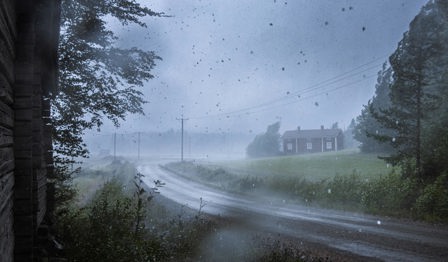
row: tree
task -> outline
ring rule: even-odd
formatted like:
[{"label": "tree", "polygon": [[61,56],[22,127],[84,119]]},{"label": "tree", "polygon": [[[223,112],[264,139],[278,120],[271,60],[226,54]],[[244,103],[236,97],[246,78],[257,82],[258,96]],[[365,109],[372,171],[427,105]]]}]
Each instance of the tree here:
[{"label": "tree", "polygon": [[[425,151],[431,151],[434,144],[424,144],[423,141],[430,141],[430,133],[441,125],[439,116],[434,117],[434,112],[441,112],[441,109],[446,108],[441,100],[446,92],[446,77],[448,66],[448,61],[447,57],[448,51],[446,44],[448,40],[448,10],[446,2],[438,0],[427,4],[411,23],[409,31],[405,33],[396,50],[389,59],[394,73],[390,93],[391,106],[385,110],[377,110],[371,105],[369,106],[370,112],[373,116],[383,127],[391,129],[397,133],[392,137],[385,135],[373,135],[377,140],[389,143],[397,151],[385,159],[392,163],[404,165],[414,170],[413,174],[422,180],[425,172],[422,167],[432,158],[430,154],[425,156]],[[426,172],[429,176],[434,175]]]},{"label": "tree", "polygon": [[114,1],[98,0],[61,0],[61,30],[59,48],[59,88],[50,94],[55,162],[57,177],[61,180],[60,186],[71,176],[67,166],[77,157],[86,157],[88,152],[84,143],[82,136],[85,130],[95,128],[99,130],[103,123],[104,119],[110,119],[117,127],[120,120],[124,120],[128,113],[138,113],[143,114],[142,106],[145,102],[139,89],[145,82],[153,77],[151,71],[155,65],[155,60],[161,59],[151,51],[147,51],[136,48],[121,48],[116,45],[117,36],[108,28],[107,21],[113,19],[118,20],[123,27],[132,24],[143,27],[147,26],[141,19],[146,16],[163,16],[163,13],[157,13],[141,5],[134,0],[118,0]]},{"label": "tree", "polygon": [[377,83],[375,87],[375,94],[371,100],[363,108],[360,115],[357,118],[356,123],[352,131],[355,139],[361,143],[360,148],[361,152],[370,153],[391,153],[394,149],[387,143],[381,142],[375,139],[374,135],[387,135],[389,138],[394,136],[393,130],[383,127],[373,116],[370,110],[371,107],[375,110],[384,110],[390,107],[391,102],[389,97],[390,91],[390,87],[392,83],[392,76],[393,72],[388,63],[384,63],[381,71],[378,72]]},{"label": "tree", "polygon": [[280,151],[280,136],[279,132],[280,126],[280,122],[276,122],[268,126],[267,130],[264,134],[260,134],[255,137],[253,141],[249,144],[246,150],[247,155],[251,157],[259,157],[274,156],[279,155]]},{"label": "tree", "polygon": [[344,140],[344,148],[354,148],[358,145],[357,144],[354,138],[354,130],[357,124],[356,123],[355,119],[352,119],[349,125],[346,130],[343,131]]}]

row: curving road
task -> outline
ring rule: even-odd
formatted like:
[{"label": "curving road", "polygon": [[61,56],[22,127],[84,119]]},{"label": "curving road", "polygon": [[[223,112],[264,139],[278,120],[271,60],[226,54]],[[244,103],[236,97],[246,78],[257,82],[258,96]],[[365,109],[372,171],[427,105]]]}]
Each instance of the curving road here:
[{"label": "curving road", "polygon": [[249,227],[255,230],[279,234],[290,239],[311,244],[327,250],[346,253],[367,260],[402,261],[448,261],[448,228],[444,226],[402,221],[392,219],[352,213],[321,210],[288,203],[282,200],[274,200],[267,197],[251,197],[227,193],[190,180],[160,168],[161,161],[153,161],[138,165],[139,171],[145,175],[145,183],[153,187],[153,180],[159,180],[166,184],[160,188],[161,195],[181,204],[197,210],[203,204],[202,211],[211,214],[229,217],[238,218],[245,227]]}]

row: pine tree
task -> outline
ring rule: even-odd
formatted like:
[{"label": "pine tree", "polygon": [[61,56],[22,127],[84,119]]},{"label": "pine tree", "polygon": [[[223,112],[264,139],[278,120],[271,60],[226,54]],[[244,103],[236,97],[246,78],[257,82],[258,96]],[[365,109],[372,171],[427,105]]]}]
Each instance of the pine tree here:
[{"label": "pine tree", "polygon": [[370,110],[370,108],[377,110],[384,110],[390,107],[391,102],[389,97],[392,80],[392,70],[388,64],[384,62],[382,70],[378,72],[377,83],[375,89],[375,95],[361,111],[361,115],[357,117],[356,125],[353,130],[353,135],[355,139],[361,143],[360,148],[361,152],[372,153],[391,153],[394,149],[387,143],[381,142],[374,137],[381,136],[393,137],[394,133],[393,130],[383,127],[373,116]]},{"label": "pine tree", "polygon": [[422,179],[424,174],[423,165],[428,159],[423,159],[424,146],[429,147],[429,145],[422,145],[430,126],[432,114],[441,108],[440,89],[436,83],[440,83],[440,79],[435,75],[446,72],[447,64],[440,61],[440,57],[446,57],[447,15],[446,8],[440,8],[444,1],[435,1],[427,4],[416,18],[411,22],[409,31],[405,33],[396,50],[390,58],[390,63],[393,70],[393,80],[390,90],[391,106],[387,109],[375,109],[371,104],[368,109],[372,115],[383,127],[394,130],[396,134],[392,137],[387,135],[374,135],[375,139],[388,143],[393,146],[396,152],[385,159],[394,164],[401,164],[414,170],[413,174]]}]

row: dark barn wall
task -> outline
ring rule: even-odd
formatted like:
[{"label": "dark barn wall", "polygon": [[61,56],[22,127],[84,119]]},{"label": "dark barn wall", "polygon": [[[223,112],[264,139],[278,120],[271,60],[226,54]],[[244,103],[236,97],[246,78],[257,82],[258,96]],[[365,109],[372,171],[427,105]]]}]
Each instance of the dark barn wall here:
[{"label": "dark barn wall", "polygon": [[13,128],[14,116],[12,107],[13,103],[14,67],[16,28],[16,19],[14,5],[14,0],[2,0],[0,3],[0,261],[12,261],[13,257],[14,238],[13,225],[13,197],[14,177]]},{"label": "dark barn wall", "polygon": [[57,56],[57,45],[59,30],[59,0],[0,0],[0,166],[0,261],[29,261],[36,260],[38,242],[37,231],[51,207],[47,193],[52,172],[51,136],[49,122],[50,107],[49,102],[46,98],[50,90],[56,88]]}]

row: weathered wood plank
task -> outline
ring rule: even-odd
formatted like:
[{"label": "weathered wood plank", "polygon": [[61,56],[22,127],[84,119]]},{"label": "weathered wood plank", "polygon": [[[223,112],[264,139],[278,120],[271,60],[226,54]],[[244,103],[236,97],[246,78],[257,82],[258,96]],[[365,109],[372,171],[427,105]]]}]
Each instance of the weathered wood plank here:
[{"label": "weathered wood plank", "polygon": [[8,161],[13,159],[14,157],[13,148],[11,147],[3,147],[5,148],[0,148],[0,161]]},{"label": "weathered wood plank", "polygon": [[13,0],[4,0],[0,1],[0,14],[2,18],[2,22],[5,26],[5,30],[7,29],[8,33],[11,37],[11,44],[12,48],[14,45],[12,41],[12,39],[15,39],[17,35],[16,32],[16,18],[15,20],[16,14],[14,9],[15,1]]},{"label": "weathered wood plank", "polygon": [[13,103],[13,96],[12,87],[11,85],[3,74],[0,73],[0,101],[3,101],[5,104],[10,105]]},{"label": "weathered wood plank", "polygon": [[8,201],[12,201],[13,189],[12,191],[14,184],[14,176],[12,172],[8,173],[8,174],[0,176],[0,199],[3,199],[0,203],[0,213],[3,213],[6,206],[7,204],[8,206]]},{"label": "weathered wood plank", "polygon": [[1,162],[0,165],[0,174],[4,174],[10,172],[12,172],[13,171],[15,166],[14,164],[14,160],[9,160],[7,161]]},{"label": "weathered wood plank", "polygon": [[13,53],[12,55],[8,49],[7,50],[6,44],[4,41],[0,40],[0,70],[4,76],[8,79],[9,82],[12,82],[14,78],[14,66]]},{"label": "weathered wood plank", "polygon": [[0,261],[5,262],[12,262],[14,246],[13,218],[12,207],[13,209],[12,193],[11,189],[11,194],[8,199],[1,203],[6,205],[0,210]]},{"label": "weathered wood plank", "polygon": [[13,133],[11,129],[0,126],[0,148],[3,147],[5,147],[12,146],[13,140]]},{"label": "weathered wood plank", "polygon": [[13,110],[7,105],[4,102],[0,101],[0,125],[3,126],[8,127],[12,127],[13,125]]}]

